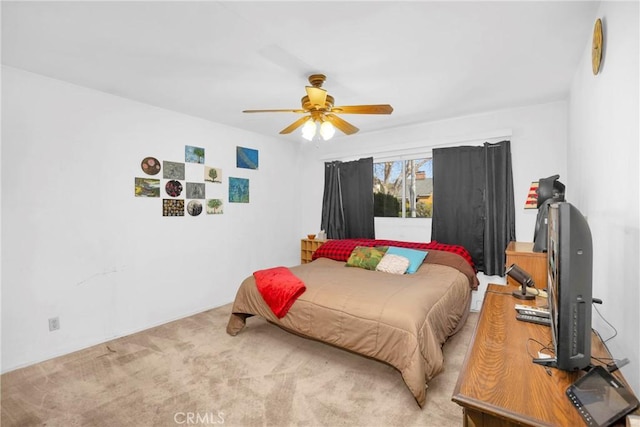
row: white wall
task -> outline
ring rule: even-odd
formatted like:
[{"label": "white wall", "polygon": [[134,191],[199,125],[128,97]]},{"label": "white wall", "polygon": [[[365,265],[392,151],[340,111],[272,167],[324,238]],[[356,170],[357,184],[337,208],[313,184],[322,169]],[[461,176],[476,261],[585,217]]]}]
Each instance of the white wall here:
[{"label": "white wall", "polygon": [[[639,200],[640,193],[639,154],[638,144],[640,139],[639,124],[639,2],[602,2],[598,15],[603,20],[604,40],[604,56],[601,71],[596,77],[591,72],[591,40],[586,38],[584,52],[572,84],[569,107],[568,180],[567,188],[571,190],[571,201],[586,215],[591,228],[594,248],[593,289],[594,296],[603,299],[604,303],[599,309],[603,316],[617,328],[618,336],[608,343],[615,358],[630,358],[632,363],[622,370],[637,394],[640,393],[640,297]],[[593,325],[606,339],[614,333],[594,311]]]},{"label": "white wall", "polygon": [[[310,144],[303,149],[305,167],[302,179],[308,186],[302,197],[301,234],[316,230],[320,227],[324,180],[323,163],[332,160],[350,160],[367,156],[382,157],[397,152],[419,151],[431,155],[431,148],[446,145],[478,145],[486,141],[495,142],[506,139],[511,141],[513,168],[516,217],[516,238],[520,241],[532,241],[537,210],[524,210],[524,204],[532,181],[558,173],[563,181],[567,177],[566,158],[567,124],[567,102],[559,102],[485,113],[416,125],[391,131],[350,136],[315,145]],[[376,219],[376,237],[412,241],[431,241],[431,219]],[[481,287],[473,296],[472,309],[480,309],[484,290],[489,282],[504,283],[504,279],[496,276],[488,277],[480,274]],[[352,120],[357,125],[357,117]]]},{"label": "white wall", "polygon": [[[295,168],[282,165],[297,165],[297,148],[285,142],[149,106],[3,66],[2,133],[2,371],[12,369],[231,302],[242,279],[261,267],[299,264],[299,239],[295,192]],[[144,156],[153,156],[161,160],[184,161],[184,145],[205,147],[206,164],[223,169],[223,184],[207,184],[207,197],[224,198],[224,214],[177,217],[162,217],[161,199],[134,197],[134,177],[144,176],[139,165]],[[228,204],[228,176],[250,178],[250,204]],[[259,170],[236,169],[234,152],[237,145],[259,149]],[[187,179],[203,182],[202,166],[187,163]],[[61,330],[49,332],[47,319],[59,315]]]}]

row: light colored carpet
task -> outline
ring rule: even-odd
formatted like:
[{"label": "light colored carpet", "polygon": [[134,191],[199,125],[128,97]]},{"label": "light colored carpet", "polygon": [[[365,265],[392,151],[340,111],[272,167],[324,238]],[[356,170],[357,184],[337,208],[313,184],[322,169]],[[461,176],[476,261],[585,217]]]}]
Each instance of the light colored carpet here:
[{"label": "light colored carpet", "polygon": [[3,375],[1,394],[1,426],[163,426],[196,425],[261,426],[459,426],[462,422],[462,409],[450,400],[478,315],[472,312],[462,330],[445,344],[445,371],[431,381],[427,393],[427,405],[421,409],[404,383],[399,372],[389,365],[286,332],[256,317],[248,319],[247,327],[234,338],[224,332],[232,305],[218,308]]}]

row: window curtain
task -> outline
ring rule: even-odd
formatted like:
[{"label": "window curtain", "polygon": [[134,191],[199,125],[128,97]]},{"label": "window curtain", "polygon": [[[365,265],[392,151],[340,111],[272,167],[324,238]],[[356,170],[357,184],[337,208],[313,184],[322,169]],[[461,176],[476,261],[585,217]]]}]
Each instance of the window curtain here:
[{"label": "window curtain", "polygon": [[374,224],[373,181],[373,157],[355,161],[347,162],[334,161],[325,163],[325,181],[322,212],[321,229],[325,230],[329,239],[362,238],[375,238]]},{"label": "window curtain", "polygon": [[432,240],[444,243],[463,245],[470,253],[477,269],[488,275],[505,275],[505,250],[509,242],[515,239],[515,216],[510,141],[503,141],[496,144],[486,143],[482,146],[433,149],[433,201]]}]

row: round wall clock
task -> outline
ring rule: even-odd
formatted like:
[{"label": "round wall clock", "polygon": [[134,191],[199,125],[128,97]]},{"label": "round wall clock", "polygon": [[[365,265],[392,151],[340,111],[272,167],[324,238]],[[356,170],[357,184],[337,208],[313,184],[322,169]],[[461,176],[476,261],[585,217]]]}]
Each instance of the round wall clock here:
[{"label": "round wall clock", "polygon": [[602,24],[601,19],[597,19],[594,28],[593,32],[592,51],[592,66],[593,74],[597,75],[600,69],[602,56],[603,44],[603,39]]}]

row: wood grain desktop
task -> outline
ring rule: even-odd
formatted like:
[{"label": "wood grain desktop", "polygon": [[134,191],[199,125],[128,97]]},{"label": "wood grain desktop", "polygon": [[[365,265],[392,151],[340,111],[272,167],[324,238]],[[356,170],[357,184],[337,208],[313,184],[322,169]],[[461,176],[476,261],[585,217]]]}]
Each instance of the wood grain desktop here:
[{"label": "wood grain desktop", "polygon": [[[516,286],[489,284],[480,317],[454,390],[452,400],[464,408],[464,426],[504,426],[519,425],[542,426],[580,426],[585,424],[578,412],[565,394],[567,387],[584,374],[584,371],[568,372],[535,364],[531,360],[538,357],[538,351],[551,344],[550,327],[516,320],[515,304],[546,305],[546,298],[523,302],[510,296]],[[601,340],[593,333],[592,342],[592,355],[607,361],[611,356]],[[613,374],[629,387],[619,370]]]}]

